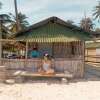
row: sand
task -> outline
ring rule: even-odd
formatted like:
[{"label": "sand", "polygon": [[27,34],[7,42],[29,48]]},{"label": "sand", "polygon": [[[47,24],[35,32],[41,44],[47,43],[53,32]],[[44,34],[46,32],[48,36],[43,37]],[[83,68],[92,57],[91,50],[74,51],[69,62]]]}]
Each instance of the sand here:
[{"label": "sand", "polygon": [[87,79],[89,80],[84,79],[86,80],[77,80],[73,81],[68,84],[63,84],[60,82],[56,80],[53,80],[35,81],[22,84],[14,84],[12,85],[0,84],[0,100],[100,100],[100,81],[98,79],[96,80]]}]

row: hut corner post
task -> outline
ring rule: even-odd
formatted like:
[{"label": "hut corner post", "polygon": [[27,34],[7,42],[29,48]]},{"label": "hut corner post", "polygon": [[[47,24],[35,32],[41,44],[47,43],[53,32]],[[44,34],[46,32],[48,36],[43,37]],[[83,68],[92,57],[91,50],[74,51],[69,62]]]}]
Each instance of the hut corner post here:
[{"label": "hut corner post", "polygon": [[82,41],[82,46],[83,50],[82,48],[83,53],[82,62],[83,60],[82,64],[83,62],[82,66],[81,73],[81,78],[85,77],[84,76],[85,68],[85,41]]},{"label": "hut corner post", "polygon": [[28,56],[28,41],[26,41],[26,47],[25,58],[25,68],[27,66],[27,62]]},{"label": "hut corner post", "polygon": [[0,65],[2,65],[2,39],[1,41],[2,37],[2,22],[0,22]]},{"label": "hut corner post", "polygon": [[28,57],[28,42],[26,40],[26,50],[25,59],[29,58]]}]

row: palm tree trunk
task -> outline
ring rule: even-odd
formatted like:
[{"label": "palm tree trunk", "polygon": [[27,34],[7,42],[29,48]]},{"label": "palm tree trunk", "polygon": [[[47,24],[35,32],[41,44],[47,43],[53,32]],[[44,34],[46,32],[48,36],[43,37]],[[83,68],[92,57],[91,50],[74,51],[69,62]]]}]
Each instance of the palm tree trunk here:
[{"label": "palm tree trunk", "polygon": [[14,0],[15,9],[16,19],[16,28],[17,32],[21,30],[20,25],[20,24],[18,16],[18,11],[17,6],[17,2],[18,1]]},{"label": "palm tree trunk", "polygon": [[1,42],[2,36],[2,21],[0,21],[0,66],[1,64],[2,60],[1,62],[2,58],[2,40]]},{"label": "palm tree trunk", "polygon": [[[2,43],[0,39],[0,64],[1,65],[2,53]],[[2,38],[2,20],[0,18],[0,38],[1,40]],[[0,10],[2,6],[2,5],[1,1],[0,4]]]}]

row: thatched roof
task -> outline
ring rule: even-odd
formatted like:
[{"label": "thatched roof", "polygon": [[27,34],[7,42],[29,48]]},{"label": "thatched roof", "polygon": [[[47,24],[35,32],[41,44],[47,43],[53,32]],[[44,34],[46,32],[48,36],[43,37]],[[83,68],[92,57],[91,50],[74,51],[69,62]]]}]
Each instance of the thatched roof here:
[{"label": "thatched roof", "polygon": [[56,17],[51,17],[47,19],[35,24],[31,26],[25,30],[13,35],[12,38],[14,38],[18,40],[22,40],[36,42],[53,42],[57,41],[58,42],[63,41],[61,42],[68,41],[83,40],[87,40],[91,39],[90,33],[85,31],[79,27],[78,27],[74,25],[72,25]]}]

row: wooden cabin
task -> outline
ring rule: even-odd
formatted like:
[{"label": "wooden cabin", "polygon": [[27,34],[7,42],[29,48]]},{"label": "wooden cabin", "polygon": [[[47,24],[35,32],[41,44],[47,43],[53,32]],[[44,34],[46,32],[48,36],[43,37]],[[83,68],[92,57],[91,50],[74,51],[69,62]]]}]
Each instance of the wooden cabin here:
[{"label": "wooden cabin", "polygon": [[[18,33],[13,35],[11,39],[7,40],[2,40],[4,44],[3,44],[5,51],[8,51],[9,49],[9,44],[12,49],[13,49],[18,56],[22,56],[21,57],[15,58],[10,58],[10,59],[6,57],[2,58],[2,62],[1,64],[6,66],[10,69],[12,69],[11,73],[12,72],[13,72],[20,69],[21,70],[27,70],[33,72],[37,72],[37,68],[41,65],[41,59],[43,58],[43,54],[46,52],[53,58],[53,62],[54,68],[55,73],[59,72],[60,73],[64,73],[66,70],[73,74],[73,76],[77,78],[79,77],[83,77],[84,73],[84,69],[85,51],[85,40],[89,40],[90,38],[90,37],[89,33],[74,25],[71,25],[64,21],[56,17],[51,17],[47,19],[35,24],[31,26],[27,29]],[[35,58],[33,58],[29,56],[29,51],[34,47],[38,50],[39,54],[39,56]],[[8,48],[7,50],[7,46],[4,46],[4,45],[8,45]],[[12,44],[12,48],[11,46]]]},{"label": "wooden cabin", "polygon": [[86,43],[86,51],[85,49],[86,53],[85,51],[86,60],[87,62],[94,63],[100,63],[100,42],[95,42],[97,41],[93,42]]}]

